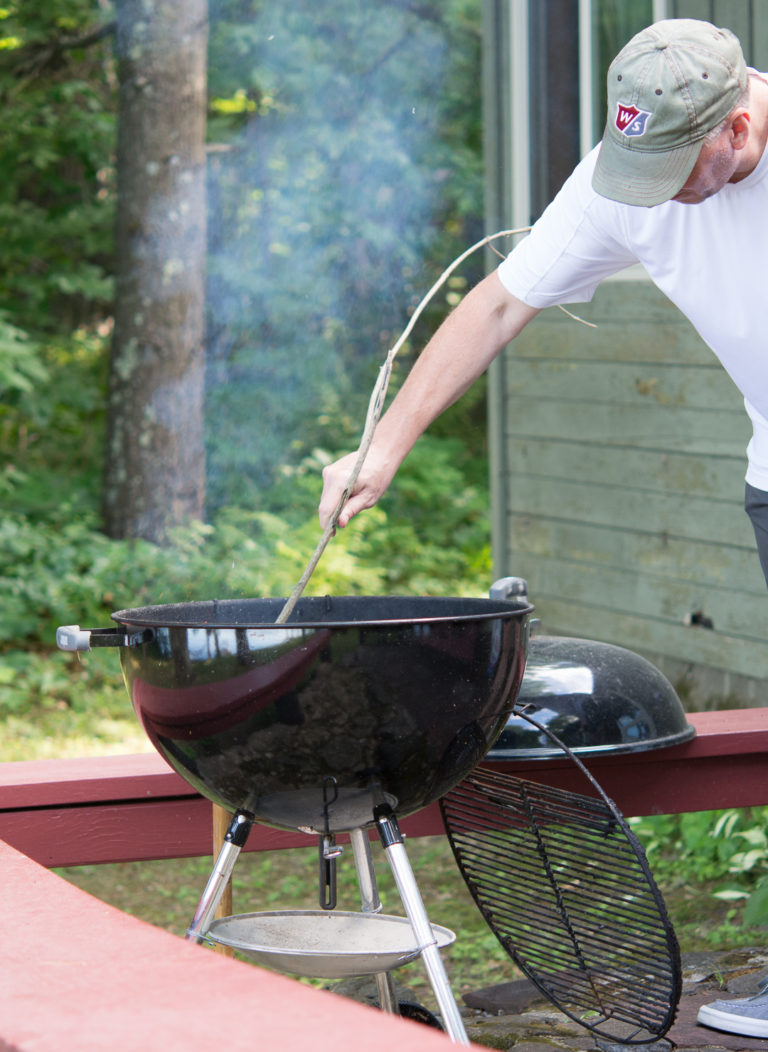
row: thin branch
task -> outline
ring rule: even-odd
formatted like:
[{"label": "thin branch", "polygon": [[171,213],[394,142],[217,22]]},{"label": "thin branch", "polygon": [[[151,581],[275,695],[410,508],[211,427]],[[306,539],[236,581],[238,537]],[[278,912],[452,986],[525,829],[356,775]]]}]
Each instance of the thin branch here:
[{"label": "thin branch", "polygon": [[418,305],[401,335],[388,353],[385,361],[380,368],[379,375],[371,395],[363,433],[355,462],[336,507],[305,570],[279,614],[276,623],[285,623],[290,616],[312,575],[324,551],[336,531],[339,517],[351,494],[368,452],[383,406],[394,360],[426,307],[454,270],[472,254],[497,239],[525,232],[524,229],[502,231],[481,239],[457,257],[441,275]]},{"label": "thin branch", "polygon": [[22,83],[26,83],[43,72],[47,68],[63,57],[65,52],[89,47],[114,34],[116,27],[114,19],[81,36],[72,38],[56,37],[45,42],[25,45],[13,56],[18,62],[13,72]]},{"label": "thin branch", "polygon": [[562,305],[558,305],[560,310],[573,320],[578,322],[583,325],[593,328],[599,328],[596,324],[588,321],[582,318],[568,310]]},{"label": "thin branch", "polygon": [[65,39],[59,40],[59,47],[63,50],[69,50],[87,47],[99,42],[109,36],[115,33],[116,29],[116,21],[113,20],[79,38]]}]

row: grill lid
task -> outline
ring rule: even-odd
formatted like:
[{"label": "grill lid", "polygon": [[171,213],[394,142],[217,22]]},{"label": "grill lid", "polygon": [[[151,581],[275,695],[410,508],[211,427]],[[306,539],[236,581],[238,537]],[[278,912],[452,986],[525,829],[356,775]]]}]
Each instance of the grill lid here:
[{"label": "grill lid", "polygon": [[654,749],[688,741],[696,731],[687,721],[681,701],[670,682],[650,661],[624,648],[590,640],[562,637],[538,637],[530,640],[525,672],[515,708],[498,740],[488,754],[487,760],[526,760],[551,757],[560,751],[543,732],[534,728],[517,713],[528,712],[537,722],[550,730],[574,752],[583,755],[630,752]]}]

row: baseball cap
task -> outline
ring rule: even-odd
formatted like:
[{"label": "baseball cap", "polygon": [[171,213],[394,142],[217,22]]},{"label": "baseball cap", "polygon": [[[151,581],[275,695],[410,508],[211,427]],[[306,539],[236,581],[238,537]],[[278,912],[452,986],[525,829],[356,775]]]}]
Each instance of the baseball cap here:
[{"label": "baseball cap", "polygon": [[692,19],[660,20],[636,35],[619,53],[610,66],[607,79],[608,99],[607,121],[592,182],[595,191],[605,197],[632,205],[652,206],[671,199],[682,188],[696,163],[705,135],[719,125],[736,106],[747,87],[747,68],[739,41],[730,30]]}]

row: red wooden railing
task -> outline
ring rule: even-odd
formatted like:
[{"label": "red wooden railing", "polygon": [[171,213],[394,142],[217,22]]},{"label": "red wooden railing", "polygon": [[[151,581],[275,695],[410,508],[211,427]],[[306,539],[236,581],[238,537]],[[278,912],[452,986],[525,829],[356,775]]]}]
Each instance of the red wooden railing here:
[{"label": "red wooden railing", "polygon": [[[45,866],[54,866],[206,855],[211,853],[211,806],[155,753],[130,756],[0,764],[0,838]],[[673,813],[768,803],[768,712],[767,708],[695,714],[688,717],[697,729],[696,737],[681,745],[659,750],[589,758],[588,768],[625,815]],[[493,764],[494,768],[581,792],[589,791],[583,777],[566,757],[551,760]],[[256,826],[246,849],[261,850],[306,845],[315,842],[306,835]],[[405,833],[414,836],[443,833],[437,804],[401,822]]]},{"label": "red wooden railing", "polygon": [[[0,1050],[146,1052],[198,1052],[215,1042],[234,1052],[255,1046],[270,1052],[292,1052],[293,1048],[356,1052],[363,1045],[375,1052],[397,1046],[399,1052],[445,1048],[447,1038],[417,1024],[404,1022],[205,950],[120,913],[57,878],[43,867],[211,854],[211,806],[154,754],[96,759],[0,764],[0,872],[4,911],[0,957]],[[698,736],[683,745],[650,752],[592,758],[587,766],[625,815],[683,812],[768,803],[768,708],[690,715]],[[524,777],[585,793],[589,787],[568,759],[494,765]],[[248,841],[248,851],[312,844],[307,836],[257,827]],[[435,805],[403,821],[403,830],[410,836],[442,833],[439,809]]]},{"label": "red wooden railing", "polygon": [[362,1048],[376,1052],[427,1052],[447,1049],[442,1034],[219,955],[130,917],[75,888],[6,845],[0,844],[4,915],[0,955],[0,1051],[7,1052],[209,1052],[220,1049],[229,1052],[305,1052],[309,1049],[357,1052]]}]

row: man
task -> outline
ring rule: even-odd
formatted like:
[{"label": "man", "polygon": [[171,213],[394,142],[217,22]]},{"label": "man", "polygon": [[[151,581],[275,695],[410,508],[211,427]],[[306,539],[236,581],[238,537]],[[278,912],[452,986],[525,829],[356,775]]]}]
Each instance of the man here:
[{"label": "man", "polygon": [[[608,115],[602,142],[579,165],[533,229],[498,268],[472,290],[431,339],[379,425],[349,499],[337,518],[339,527],[380,499],[418,436],[484,372],[492,360],[546,306],[590,300],[601,280],[639,260],[657,286],[686,314],[739,387],[754,428],[748,451],[746,509],[753,523],[762,566],[768,583],[768,337],[764,322],[766,293],[765,254],[768,232],[768,80],[746,66],[738,40],[731,32],[697,20],[660,21],[634,37],[615,59],[608,72]],[[743,1002],[716,1002],[701,1009],[701,1023],[759,1037],[768,1036],[768,993]],[[353,454],[326,468],[319,512],[323,526],[331,519],[356,458]]]}]

